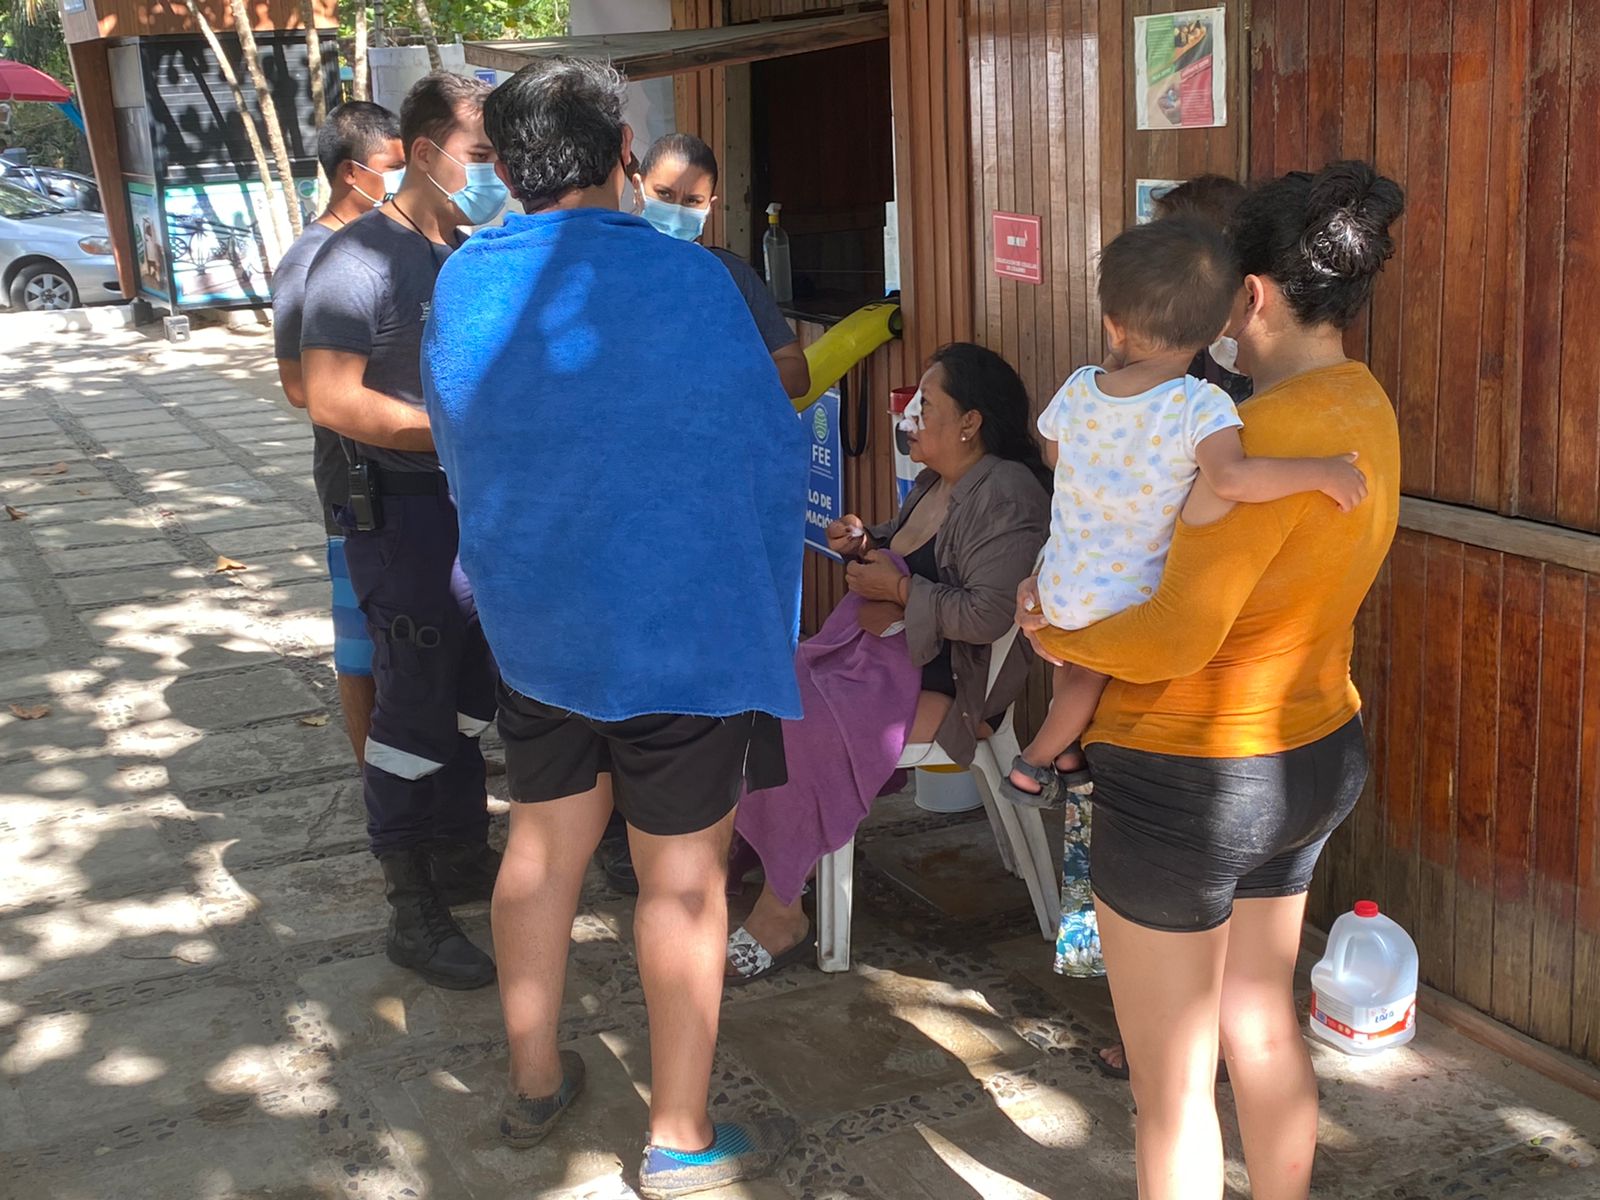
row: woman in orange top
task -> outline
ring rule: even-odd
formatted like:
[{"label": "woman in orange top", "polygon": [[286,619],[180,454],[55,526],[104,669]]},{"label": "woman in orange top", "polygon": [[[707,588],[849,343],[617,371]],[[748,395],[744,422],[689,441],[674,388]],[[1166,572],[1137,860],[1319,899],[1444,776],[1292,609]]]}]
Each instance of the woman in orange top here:
[{"label": "woman in orange top", "polygon": [[1136,1095],[1139,1193],[1146,1200],[1210,1200],[1223,1194],[1223,1156],[1214,1093],[1220,1035],[1235,1093],[1246,1160],[1255,1200],[1303,1200],[1309,1190],[1317,1124],[1317,1089],[1292,993],[1307,888],[1321,848],[1354,806],[1366,780],[1367,756],[1350,669],[1353,620],[1393,541],[1399,507],[1399,444],[1393,405],[1365,366],[1344,357],[1342,333],[1364,306],[1392,245],[1387,229],[1403,208],[1401,189],[1361,162],[1283,177],[1252,191],[1232,227],[1244,274],[1247,306],[1238,324],[1239,364],[1255,379],[1255,398],[1239,408],[1250,455],[1319,458],[1354,451],[1371,487],[1367,501],[1346,515],[1316,492],[1265,504],[1230,505],[1197,481],[1181,515],[1157,594],[1148,602],[1074,633],[1043,627],[1030,580],[1019,592],[1018,619],[1045,657],[1113,676],[1084,742],[1096,786],[1091,872],[1104,954]]}]

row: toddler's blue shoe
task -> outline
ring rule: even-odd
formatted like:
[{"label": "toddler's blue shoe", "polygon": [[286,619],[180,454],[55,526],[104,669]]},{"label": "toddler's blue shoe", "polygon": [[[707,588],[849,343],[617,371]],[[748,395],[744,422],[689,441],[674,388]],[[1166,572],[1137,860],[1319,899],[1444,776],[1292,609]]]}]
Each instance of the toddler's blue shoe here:
[{"label": "toddler's blue shoe", "polygon": [[781,1160],[798,1135],[798,1125],[788,1118],[756,1118],[744,1122],[716,1124],[712,1146],[697,1153],[647,1146],[640,1171],[639,1195],[645,1200],[666,1200],[763,1176]]}]

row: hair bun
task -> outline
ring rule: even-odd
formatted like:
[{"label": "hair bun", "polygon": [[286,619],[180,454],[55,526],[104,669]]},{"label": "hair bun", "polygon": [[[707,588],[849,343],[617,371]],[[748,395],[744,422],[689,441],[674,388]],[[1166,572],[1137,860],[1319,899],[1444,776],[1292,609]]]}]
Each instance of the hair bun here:
[{"label": "hair bun", "polygon": [[1353,159],[1329,164],[1313,178],[1306,208],[1306,225],[1301,244],[1307,263],[1319,274],[1343,278],[1358,278],[1376,273],[1393,254],[1394,245],[1387,229],[1404,210],[1404,193],[1396,182],[1378,174],[1370,164]]}]

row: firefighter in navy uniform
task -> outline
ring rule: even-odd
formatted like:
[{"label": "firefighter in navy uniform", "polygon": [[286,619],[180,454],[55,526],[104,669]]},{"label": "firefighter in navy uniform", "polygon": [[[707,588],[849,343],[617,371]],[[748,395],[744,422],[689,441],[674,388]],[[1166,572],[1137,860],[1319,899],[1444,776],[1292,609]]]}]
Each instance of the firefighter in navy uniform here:
[{"label": "firefighter in navy uniform", "polygon": [[487,844],[486,770],[477,739],[494,717],[497,676],[457,554],[457,516],[424,413],[419,348],[439,267],[454,248],[458,227],[492,221],[504,204],[506,191],[494,173],[494,151],[483,134],[482,106],[490,88],[478,81],[440,72],[424,78],[408,94],[400,114],[408,169],[399,190],[381,206],[337,231],[318,254],[307,279],[300,358],[312,421],[341,435],[350,464],[350,503],[339,511],[350,578],[374,644],[375,709],[365,750],[364,791],[371,848],[382,866],[391,913],[386,949],[391,960],[439,986],[466,990],[494,982],[494,961],[465,936],[448,907],[491,896],[500,858]]}]

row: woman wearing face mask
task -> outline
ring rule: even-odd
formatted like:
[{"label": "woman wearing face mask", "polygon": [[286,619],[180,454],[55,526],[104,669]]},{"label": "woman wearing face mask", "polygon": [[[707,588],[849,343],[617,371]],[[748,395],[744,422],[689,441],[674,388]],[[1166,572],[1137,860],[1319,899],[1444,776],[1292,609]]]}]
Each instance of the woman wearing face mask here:
[{"label": "woman wearing face mask", "polygon": [[1011,366],[989,349],[958,342],[936,352],[906,421],[911,457],[925,467],[895,519],[867,530],[858,517],[846,516],[826,531],[831,548],[846,558],[849,590],[861,603],[856,619],[865,645],[833,618],[796,656],[803,694],[818,695],[824,703],[806,703],[806,719],[782,723],[790,778],[784,787],[749,793],[739,805],[734,827],[762,859],[767,879],[752,913],[729,940],[727,981],[748,984],[807,956],[813,937],[799,895],[818,858],[849,841],[909,742],[935,742],[959,765],[970,765],[985,719],[1004,712],[1025,684],[1028,657],[1017,645],[987,695],[990,645],[1009,630],[1015,588],[1030,572],[1048,533],[1050,475],[1032,436],[1026,387]]},{"label": "woman wearing face mask", "polygon": [[[687,241],[699,240],[716,197],[719,164],[707,143],[690,134],[674,133],[659,138],[648,150],[634,182],[642,199],[642,216],[661,233]],[[707,247],[725,264],[749,307],[791,399],[807,394],[811,384],[807,361],[796,336],[761,277],[742,258],[723,248]]]}]

